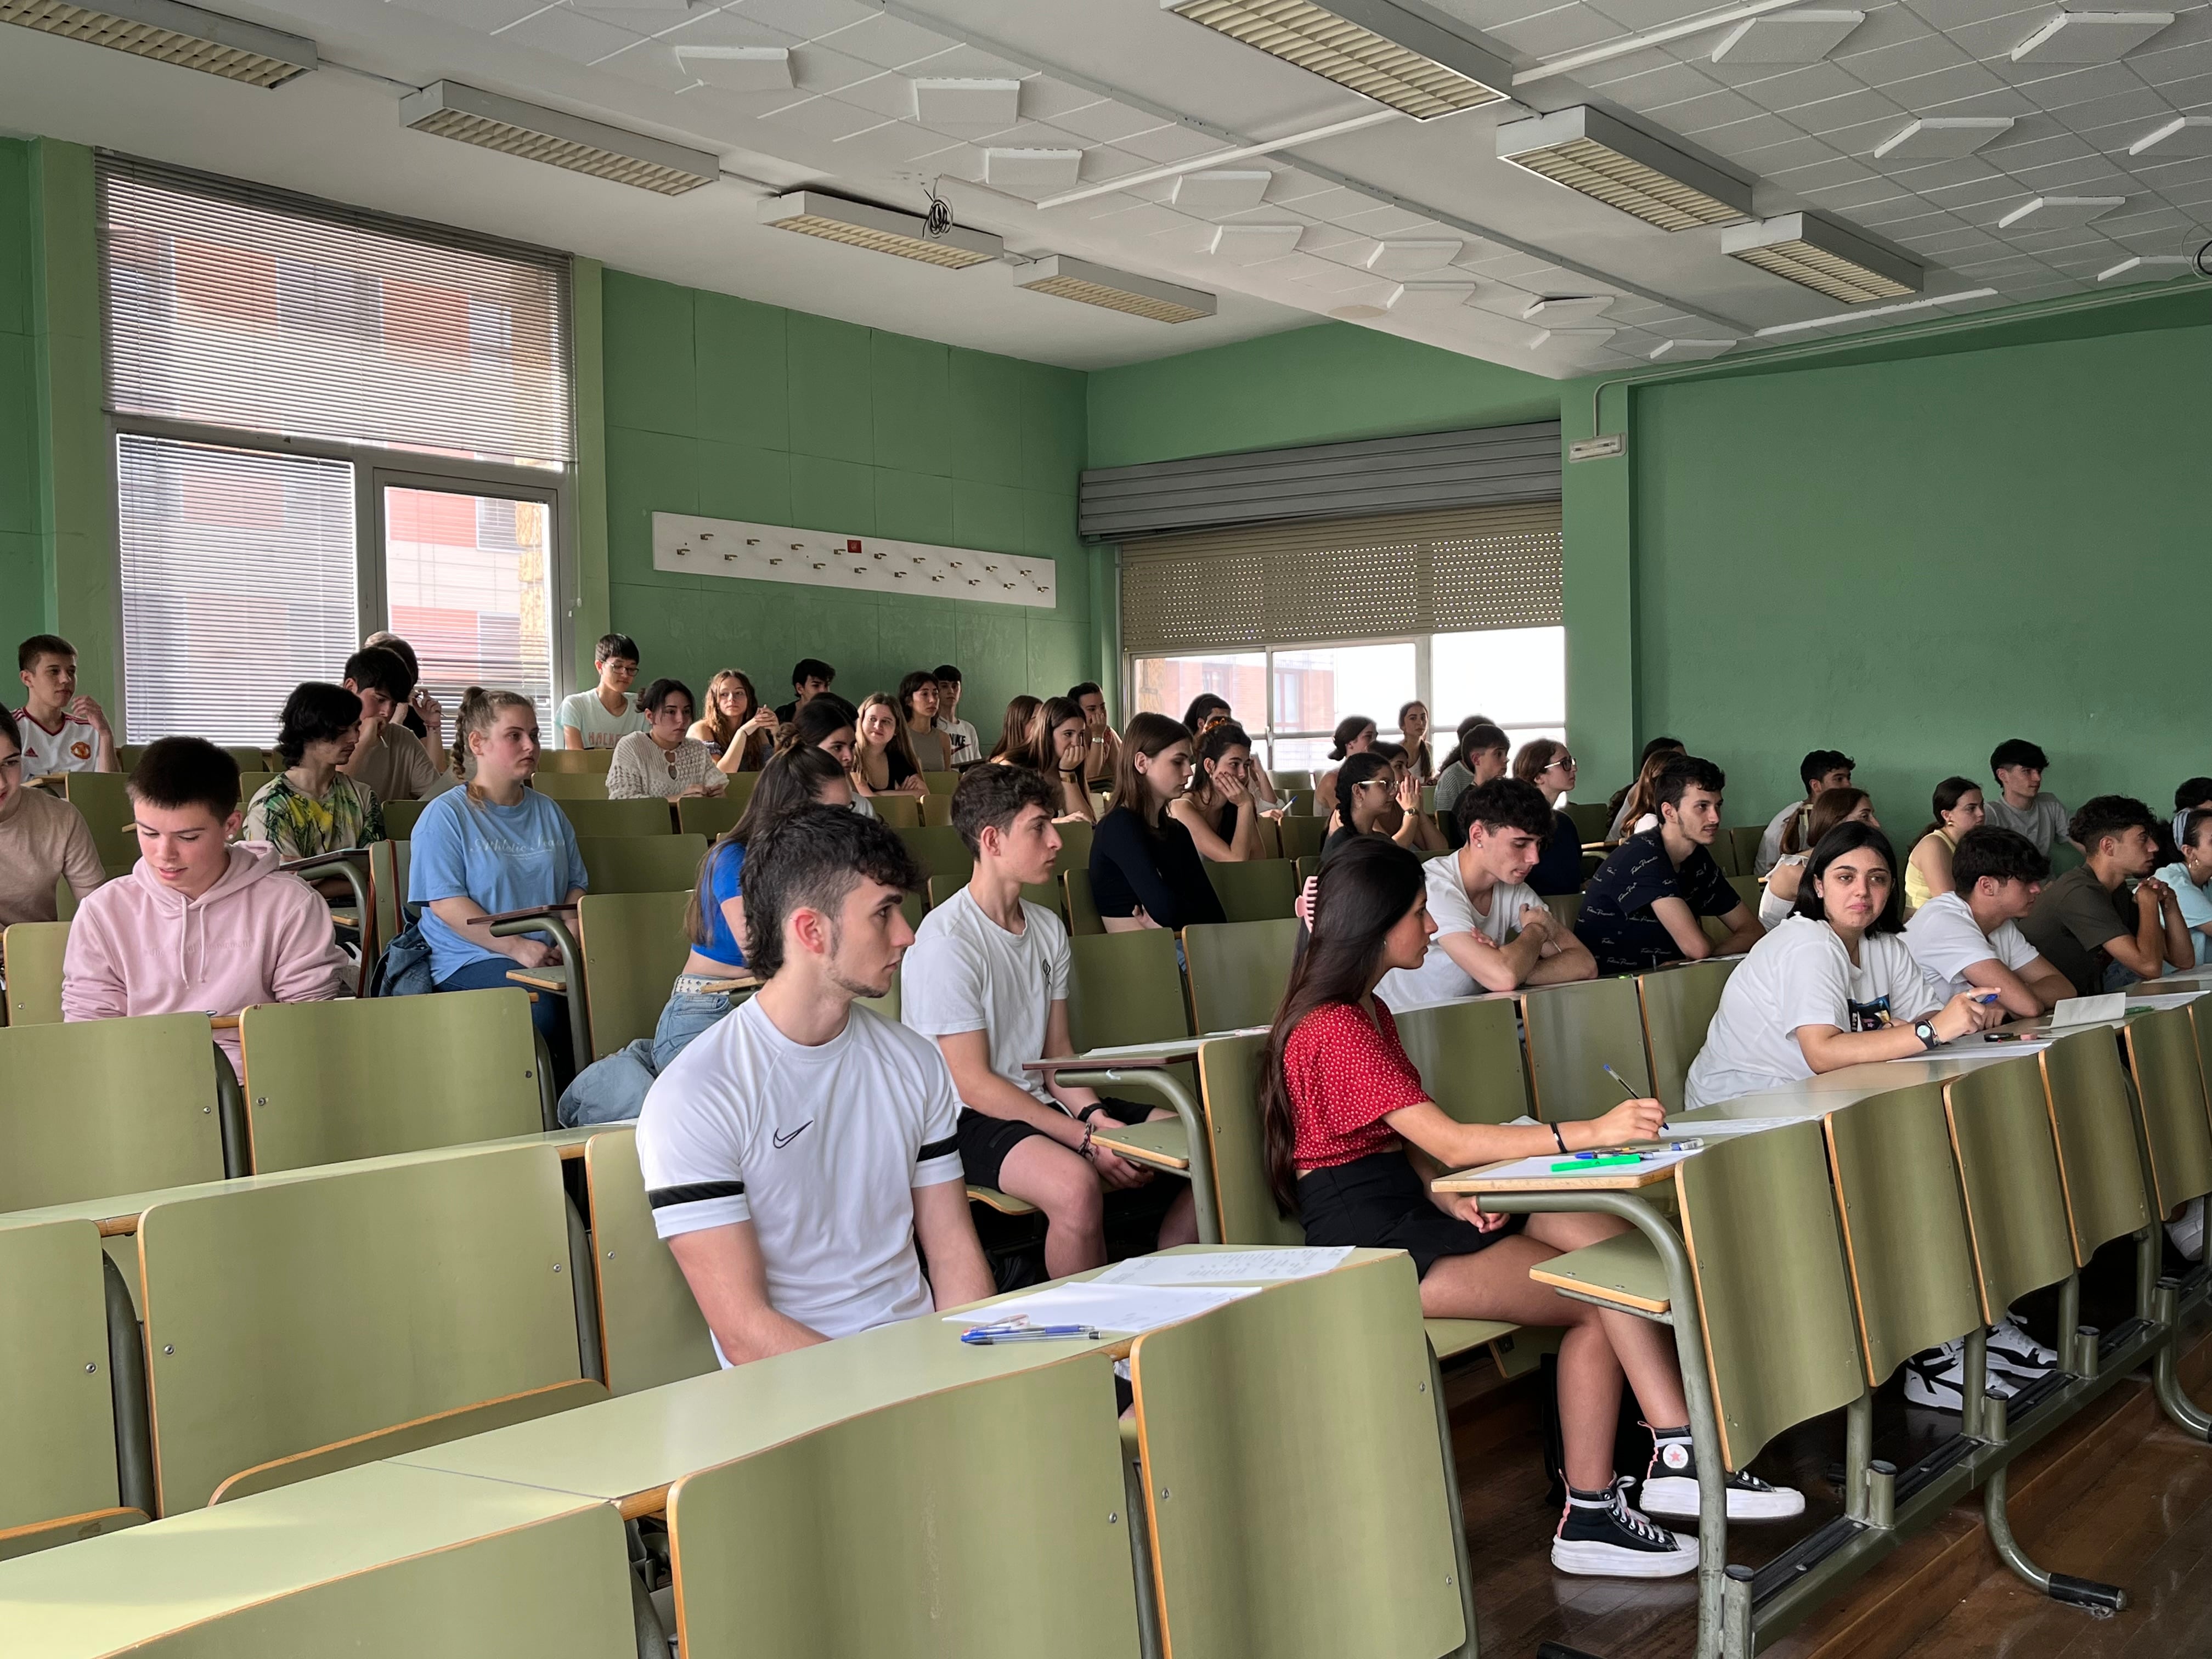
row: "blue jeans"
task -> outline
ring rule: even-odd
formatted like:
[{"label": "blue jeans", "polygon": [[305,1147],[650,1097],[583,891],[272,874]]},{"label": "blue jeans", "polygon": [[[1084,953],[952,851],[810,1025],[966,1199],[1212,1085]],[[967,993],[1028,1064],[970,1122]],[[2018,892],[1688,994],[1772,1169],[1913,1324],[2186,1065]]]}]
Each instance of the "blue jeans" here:
[{"label": "blue jeans", "polygon": [[653,1081],[690,1042],[727,1014],[732,1005],[726,994],[672,994],[665,1006],[652,1039],[638,1039],[580,1071],[561,1096],[557,1109],[558,1121],[568,1127],[635,1121]]},{"label": "blue jeans", "polygon": [[[556,1077],[565,1076],[571,1069],[569,1029],[565,1000],[559,995],[540,993],[530,1006],[532,1023],[553,1058]],[[516,963],[503,955],[468,963],[436,984],[435,990],[441,993],[488,988],[527,988],[516,986],[507,976]]]}]

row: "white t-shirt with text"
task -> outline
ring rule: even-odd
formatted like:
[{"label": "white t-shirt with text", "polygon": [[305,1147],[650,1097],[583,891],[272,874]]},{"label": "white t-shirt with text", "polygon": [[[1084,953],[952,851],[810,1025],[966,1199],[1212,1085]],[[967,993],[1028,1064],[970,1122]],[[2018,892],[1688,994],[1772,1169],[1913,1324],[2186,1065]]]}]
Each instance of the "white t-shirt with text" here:
[{"label": "white t-shirt with text", "polygon": [[649,730],[651,720],[637,708],[635,694],[624,693],[624,712],[611,715],[600,700],[596,686],[563,698],[559,706],[558,723],[561,727],[575,729],[581,733],[583,744],[587,749],[613,748],[623,736]]},{"label": "white t-shirt with text", "polygon": [[2001,923],[1994,933],[1983,933],[1966,901],[1954,891],[1934,896],[1911,916],[1906,926],[1905,939],[1936,994],[1942,1001],[1973,988],[1965,975],[1967,967],[1994,959],[2015,974],[2039,958],[2039,953],[2012,920]]},{"label": "white t-shirt with text", "polygon": [[1491,889],[1486,912],[1477,911],[1461,876],[1459,854],[1428,860],[1424,870],[1429,910],[1437,927],[1419,969],[1391,970],[1377,985],[1376,994],[1394,1011],[1480,994],[1485,989],[1443,948],[1443,940],[1450,935],[1479,933],[1497,945],[1505,944],[1526,910],[1549,911],[1540,897],[1526,884],[1498,884]]},{"label": "white t-shirt with text", "polygon": [[1790,1086],[1814,1075],[1795,1034],[1801,1026],[1826,1025],[1848,1033],[1915,1023],[1947,1001],[1930,986],[1901,934],[1886,933],[1862,937],[1859,963],[1854,967],[1843,942],[1826,923],[1793,915],[1758,942],[1729,976],[1702,1048],[1686,1076],[1685,1104],[1693,1109],[1752,1092]]},{"label": "white t-shirt with text", "polygon": [[1056,1105],[1037,1073],[1024,1071],[1025,1063],[1044,1057],[1050,1005],[1067,996],[1070,951],[1066,927],[1054,912],[1024,900],[1024,932],[1012,933],[986,915],[965,887],[926,915],[902,968],[902,1020],[908,1028],[929,1039],[979,1030],[988,1032],[991,1071],[1048,1105]]},{"label": "white t-shirt with text", "polygon": [[25,709],[16,710],[14,716],[21,745],[21,776],[25,781],[58,773],[98,769],[100,738],[97,727],[88,721],[75,720],[65,711],[59,728],[49,731]]}]

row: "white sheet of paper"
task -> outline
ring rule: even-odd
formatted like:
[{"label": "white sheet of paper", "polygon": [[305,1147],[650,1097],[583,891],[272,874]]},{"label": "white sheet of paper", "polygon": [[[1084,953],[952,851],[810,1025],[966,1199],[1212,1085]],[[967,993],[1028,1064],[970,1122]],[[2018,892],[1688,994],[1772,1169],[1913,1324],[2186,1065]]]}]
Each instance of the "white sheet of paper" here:
[{"label": "white sheet of paper", "polygon": [[2128,1009],[2144,1008],[2160,1011],[2185,1006],[2208,993],[2200,988],[2183,991],[2146,994],[2123,993]]},{"label": "white sheet of paper", "polygon": [[1059,1285],[981,1309],[945,1316],[945,1322],[968,1328],[1024,1318],[1030,1324],[1082,1324],[1119,1334],[1138,1334],[1204,1315],[1258,1291],[1258,1286],[1168,1287],[1147,1285],[1109,1285],[1086,1283]]},{"label": "white sheet of paper", "polygon": [[[1486,1168],[1479,1172],[1484,1181],[1518,1181],[1571,1179],[1577,1172],[1553,1170],[1553,1164],[1571,1161],[1553,1152]],[[1667,1169],[1695,1154],[1692,1152],[1644,1152],[1637,1169],[1624,1165],[1590,1168],[1586,1173],[1591,1177],[1625,1176]],[[1686,1125],[1686,1133],[1701,1133],[1706,1125]]]},{"label": "white sheet of paper", "polygon": [[1663,1133],[1670,1139],[1725,1137],[1759,1132],[1790,1126],[1807,1121],[1802,1118],[1777,1117],[1747,1117],[1670,1122],[1664,1126]]},{"label": "white sheet of paper", "polygon": [[2123,1018],[2125,1014],[2128,999],[2124,992],[2063,999],[2055,1006],[2051,1016],[2052,1026],[2065,1026],[2089,1022]]},{"label": "white sheet of paper", "polygon": [[1110,1267],[1089,1282],[1100,1285],[1197,1285],[1300,1279],[1330,1271],[1349,1258],[1352,1246],[1242,1250],[1176,1255],[1158,1255],[1128,1258]]}]

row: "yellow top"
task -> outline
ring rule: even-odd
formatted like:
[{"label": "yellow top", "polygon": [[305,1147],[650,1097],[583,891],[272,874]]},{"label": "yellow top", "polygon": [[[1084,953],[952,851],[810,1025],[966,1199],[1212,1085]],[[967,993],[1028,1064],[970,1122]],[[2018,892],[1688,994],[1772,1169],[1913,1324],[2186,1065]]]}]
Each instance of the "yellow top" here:
[{"label": "yellow top", "polygon": [[[1908,916],[1927,903],[1933,896],[1918,866],[1910,856],[1905,874],[1905,910]],[[1914,854],[1930,840],[1940,838],[1948,850],[1955,850],[1955,842],[1945,830],[1938,827],[1913,848]]]}]

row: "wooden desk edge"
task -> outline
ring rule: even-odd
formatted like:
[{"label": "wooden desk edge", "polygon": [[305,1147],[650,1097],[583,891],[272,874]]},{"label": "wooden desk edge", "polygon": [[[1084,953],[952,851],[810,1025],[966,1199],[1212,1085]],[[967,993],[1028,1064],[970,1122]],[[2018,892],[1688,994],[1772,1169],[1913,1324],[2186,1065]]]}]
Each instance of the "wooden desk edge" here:
[{"label": "wooden desk edge", "polygon": [[1188,1157],[1178,1158],[1139,1143],[1117,1140],[1111,1134],[1094,1133],[1093,1142],[1131,1161],[1180,1173],[1188,1172],[1189,1166]]},{"label": "wooden desk edge", "polygon": [[1456,1193],[1539,1193],[1636,1189],[1671,1179],[1677,1164],[1671,1163],[1653,1168],[1596,1173],[1582,1176],[1563,1175],[1502,1179],[1485,1177],[1481,1168],[1446,1176],[1431,1183],[1433,1190]]}]

